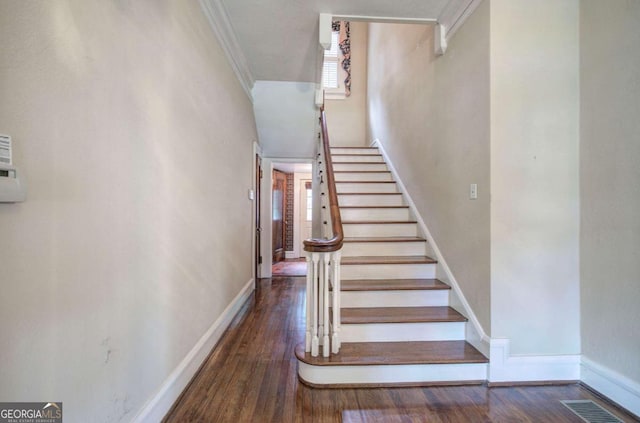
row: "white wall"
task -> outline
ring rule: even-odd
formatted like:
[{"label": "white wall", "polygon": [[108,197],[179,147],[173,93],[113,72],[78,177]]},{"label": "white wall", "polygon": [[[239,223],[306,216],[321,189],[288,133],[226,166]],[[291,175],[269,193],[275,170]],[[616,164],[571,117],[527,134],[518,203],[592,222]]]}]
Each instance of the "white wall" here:
[{"label": "white wall", "polygon": [[[446,56],[435,57],[433,53],[433,28],[429,26],[394,24],[369,24],[368,116],[370,137],[379,139],[390,156],[395,167],[486,333],[490,332],[489,183],[489,2],[484,2],[453,37]],[[479,199],[469,200],[469,183],[478,183]]]},{"label": "white wall", "polygon": [[580,16],[581,69],[580,75],[581,87],[580,167],[581,173],[581,322],[582,352],[589,359],[640,383],[640,213],[640,55],[639,51],[640,41],[640,1],[614,1],[608,2],[582,0]]},{"label": "white wall", "polygon": [[351,57],[351,95],[342,99],[325,99],[325,109],[328,123],[329,137],[332,146],[363,146],[368,145],[365,122],[366,118],[367,74],[367,50],[368,24],[364,22],[350,22]]},{"label": "white wall", "polygon": [[314,156],[318,132],[318,121],[319,113],[315,103],[315,95],[316,85],[312,83],[277,81],[256,81],[253,90],[253,102],[258,134],[263,151],[264,157],[293,158],[310,158]]},{"label": "white wall", "polygon": [[578,73],[578,0],[491,0],[491,8],[491,319],[492,337],[511,339],[511,354],[518,355],[575,354],[580,352],[578,237],[579,211],[578,174],[578,104],[579,100]]},{"label": "white wall", "polygon": [[28,200],[20,204],[0,204],[1,247],[0,348],[0,397],[4,401],[64,401],[65,421],[129,421],[141,409],[251,277],[252,204],[247,198],[253,164],[252,143],[257,137],[251,104],[237,81],[197,2],[146,0],[131,2],[54,1],[48,2],[0,1],[0,132],[14,136],[15,161],[29,180]]}]

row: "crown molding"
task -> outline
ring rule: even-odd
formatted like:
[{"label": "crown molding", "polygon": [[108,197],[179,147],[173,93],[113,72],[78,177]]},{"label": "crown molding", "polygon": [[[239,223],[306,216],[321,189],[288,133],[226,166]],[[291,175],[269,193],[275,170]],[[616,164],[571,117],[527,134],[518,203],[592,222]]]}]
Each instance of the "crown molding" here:
[{"label": "crown molding", "polygon": [[476,9],[483,0],[451,0],[437,19],[444,32],[444,39],[449,40],[462,25],[465,21]]},{"label": "crown molding", "polygon": [[252,95],[252,89],[254,84],[254,80],[249,68],[245,57],[241,49],[238,41],[225,8],[220,0],[200,0],[201,7],[211,27],[226,55],[236,76],[250,100],[253,100]]}]

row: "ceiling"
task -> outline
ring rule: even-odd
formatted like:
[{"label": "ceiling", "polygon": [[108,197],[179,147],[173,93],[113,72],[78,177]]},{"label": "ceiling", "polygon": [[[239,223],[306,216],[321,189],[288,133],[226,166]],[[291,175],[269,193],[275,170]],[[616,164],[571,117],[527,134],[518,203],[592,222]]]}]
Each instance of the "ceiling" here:
[{"label": "ceiling", "polygon": [[241,49],[253,80],[316,82],[319,57],[318,22],[320,13],[329,13],[335,16],[357,16],[378,17],[382,20],[401,18],[419,20],[440,20],[452,10],[458,10],[468,4],[470,0],[221,0],[222,5],[226,11],[231,28]]},{"label": "ceiling", "polygon": [[245,92],[253,103],[259,141],[264,157],[279,158],[310,158],[314,156],[318,132],[317,124],[318,110],[315,104],[323,57],[319,41],[319,19],[321,13],[330,14],[335,19],[357,21],[439,24],[442,50],[446,49],[446,41],[483,0],[199,0],[204,12]]}]

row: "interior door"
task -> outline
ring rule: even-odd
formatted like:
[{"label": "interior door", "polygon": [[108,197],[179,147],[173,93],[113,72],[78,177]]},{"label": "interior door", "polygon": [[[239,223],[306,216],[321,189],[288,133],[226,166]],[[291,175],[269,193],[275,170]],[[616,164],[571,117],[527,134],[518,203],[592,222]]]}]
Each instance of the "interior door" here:
[{"label": "interior door", "polygon": [[282,172],[274,169],[273,174],[272,199],[272,228],[273,264],[283,260],[285,256],[285,224],[284,217],[286,201],[286,175]]},{"label": "interior door", "polygon": [[259,266],[262,262],[261,249],[261,230],[262,232],[260,214],[261,216],[260,204],[261,182],[262,176],[261,157],[256,153],[255,162],[256,169],[255,170],[255,196],[254,200],[255,208],[255,227],[256,231],[255,236],[255,256],[254,271],[256,288],[258,285]]}]

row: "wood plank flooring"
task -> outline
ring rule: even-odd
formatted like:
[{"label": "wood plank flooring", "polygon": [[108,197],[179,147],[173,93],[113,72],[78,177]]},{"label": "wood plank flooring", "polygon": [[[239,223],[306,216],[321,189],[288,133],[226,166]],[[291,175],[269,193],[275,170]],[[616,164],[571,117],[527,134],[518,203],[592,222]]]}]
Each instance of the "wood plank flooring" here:
[{"label": "wood plank flooring", "polygon": [[341,281],[342,292],[347,291],[364,291],[387,290],[443,290],[441,289],[449,290],[451,287],[436,279],[395,279],[393,280],[382,279],[378,280],[345,280]]},{"label": "wood plank flooring", "polygon": [[452,308],[447,306],[433,307],[398,307],[356,308],[341,308],[341,320],[343,324],[374,323],[408,323],[431,322],[466,322],[468,319]]},{"label": "wood plank flooring", "polygon": [[580,385],[523,387],[504,387],[470,386],[414,388],[313,389],[298,382],[295,346],[304,340],[304,278],[275,278],[260,281],[258,291],[245,305],[189,386],[166,417],[164,422],[272,422],[276,423],[297,422],[342,422],[346,423],[375,422],[567,422],[582,422],[560,403],[560,399],[592,399],[628,422],[636,422],[631,416],[613,407]]},{"label": "wood plank flooring", "polygon": [[341,259],[341,264],[344,265],[371,264],[424,264],[437,263],[437,261],[427,256],[358,256],[352,257],[348,256]]},{"label": "wood plank flooring", "polygon": [[[417,342],[382,342],[348,343],[343,344],[339,354],[328,357],[312,357],[309,353],[305,353],[303,344],[299,344],[296,348],[296,356],[306,363],[314,365],[374,365],[397,364],[444,364],[462,362],[484,363],[488,362],[487,358],[465,341],[429,341]],[[363,356],[368,358],[363,361]]]}]

